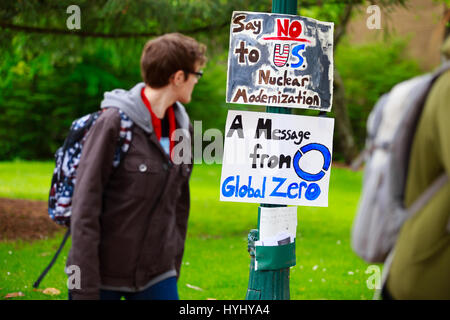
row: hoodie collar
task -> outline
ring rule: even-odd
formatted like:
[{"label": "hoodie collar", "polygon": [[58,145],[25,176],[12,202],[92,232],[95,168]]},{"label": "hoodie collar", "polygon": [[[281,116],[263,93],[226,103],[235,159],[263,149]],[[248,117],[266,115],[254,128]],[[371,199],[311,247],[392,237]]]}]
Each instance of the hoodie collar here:
[{"label": "hoodie collar", "polygon": [[[151,115],[141,98],[141,91],[144,86],[145,88],[145,83],[142,82],[137,84],[129,90],[120,89],[116,89],[104,93],[104,98],[101,103],[101,108],[117,107],[121,110],[137,125],[142,128],[145,132],[150,133],[154,132],[151,119]],[[174,110],[175,118],[178,124],[179,128],[189,130],[189,126],[190,120],[185,108],[178,100],[174,105]]]}]

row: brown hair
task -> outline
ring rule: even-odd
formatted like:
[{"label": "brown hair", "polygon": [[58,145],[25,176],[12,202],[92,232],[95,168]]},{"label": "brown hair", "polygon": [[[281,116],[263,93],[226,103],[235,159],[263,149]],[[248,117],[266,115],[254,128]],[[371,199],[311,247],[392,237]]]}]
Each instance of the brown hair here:
[{"label": "brown hair", "polygon": [[196,64],[203,66],[206,62],[206,58],[205,53],[206,49],[205,45],[199,43],[193,38],[177,33],[169,33],[151,40],[147,42],[143,50],[141,58],[141,74],[144,82],[154,88],[159,88],[163,87],[169,83],[169,79],[176,71],[181,70],[188,72],[194,72]]}]

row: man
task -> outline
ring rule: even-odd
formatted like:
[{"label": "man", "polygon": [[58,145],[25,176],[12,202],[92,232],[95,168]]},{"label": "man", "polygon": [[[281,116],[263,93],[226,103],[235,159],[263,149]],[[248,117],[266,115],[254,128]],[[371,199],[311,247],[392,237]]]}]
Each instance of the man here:
[{"label": "man", "polygon": [[[149,41],[145,46],[141,58],[141,72],[144,82],[138,84],[128,91],[120,89],[105,93],[101,106],[104,111],[87,134],[77,173],[77,181],[74,193],[71,223],[72,245],[66,266],[77,265],[81,272],[81,288],[69,289],[69,298],[74,299],[178,299],[176,281],[179,276],[185,241],[189,211],[189,179],[192,167],[190,148],[184,148],[182,160],[175,152],[176,142],[173,138],[178,129],[185,133],[180,143],[189,143],[192,130],[189,118],[182,104],[190,102],[192,90],[202,74],[199,69],[206,63],[205,52],[206,48],[190,37],[175,33],[165,35]],[[128,150],[116,169],[112,165],[120,132],[120,118],[119,109],[133,121],[132,136]]]},{"label": "man", "polygon": [[[416,215],[406,221],[401,230],[395,248],[395,253],[383,295],[383,299],[450,299],[450,186],[447,182]],[[417,129],[411,150],[405,194],[405,206],[409,207],[432,183],[439,176],[444,172],[450,177],[450,69],[437,79],[428,95]],[[443,46],[443,52],[447,61],[450,57],[450,36]]]}]

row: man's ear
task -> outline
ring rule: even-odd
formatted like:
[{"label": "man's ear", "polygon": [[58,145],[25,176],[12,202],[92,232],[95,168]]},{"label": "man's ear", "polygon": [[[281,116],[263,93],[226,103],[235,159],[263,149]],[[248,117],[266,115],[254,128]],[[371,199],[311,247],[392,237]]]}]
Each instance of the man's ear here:
[{"label": "man's ear", "polygon": [[186,81],[185,76],[185,72],[182,70],[177,70],[173,75],[172,79],[173,83],[175,86],[179,86],[180,85]]}]

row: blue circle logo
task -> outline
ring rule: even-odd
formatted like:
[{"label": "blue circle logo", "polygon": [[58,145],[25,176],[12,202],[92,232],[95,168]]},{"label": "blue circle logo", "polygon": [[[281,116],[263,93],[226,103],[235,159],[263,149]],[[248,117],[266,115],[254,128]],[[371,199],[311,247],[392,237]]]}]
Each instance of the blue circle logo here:
[{"label": "blue circle logo", "polygon": [[[294,156],[293,163],[294,169],[297,175],[302,179],[306,181],[317,181],[323,178],[326,172],[329,168],[331,163],[331,154],[327,147],[321,144],[317,143],[311,143],[302,147],[296,152]],[[301,157],[305,154],[311,151],[318,151],[322,154],[324,161],[322,168],[322,170],[318,173],[313,174],[302,170],[299,165],[299,161]]]}]

